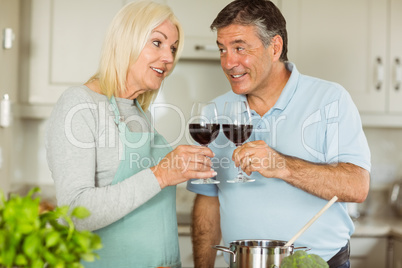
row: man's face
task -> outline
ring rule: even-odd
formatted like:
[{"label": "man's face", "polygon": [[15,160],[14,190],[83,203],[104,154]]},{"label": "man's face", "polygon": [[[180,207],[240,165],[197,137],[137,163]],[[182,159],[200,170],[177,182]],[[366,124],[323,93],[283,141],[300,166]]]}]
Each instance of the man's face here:
[{"label": "man's face", "polygon": [[264,91],[269,82],[269,75],[271,71],[272,65],[271,45],[266,49],[257,35],[257,30],[255,26],[244,26],[233,24],[226,27],[218,29],[217,34],[217,42],[220,52],[221,66],[232,87],[232,91],[237,94],[257,94]]}]

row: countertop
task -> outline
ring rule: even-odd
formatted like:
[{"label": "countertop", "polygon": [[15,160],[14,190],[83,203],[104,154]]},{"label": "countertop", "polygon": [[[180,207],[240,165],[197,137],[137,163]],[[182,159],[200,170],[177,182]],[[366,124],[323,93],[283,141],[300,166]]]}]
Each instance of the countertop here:
[{"label": "countertop", "polygon": [[355,231],[353,235],[357,237],[368,236],[374,236],[378,237],[391,236],[402,239],[402,218],[392,217],[364,217],[355,221]]}]

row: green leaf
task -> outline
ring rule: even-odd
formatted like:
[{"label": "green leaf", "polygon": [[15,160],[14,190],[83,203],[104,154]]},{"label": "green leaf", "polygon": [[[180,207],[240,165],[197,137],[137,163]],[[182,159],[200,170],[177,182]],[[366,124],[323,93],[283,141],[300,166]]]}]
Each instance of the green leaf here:
[{"label": "green leaf", "polygon": [[17,206],[16,202],[13,202],[13,200],[10,200],[8,204],[5,208],[3,213],[3,217],[5,222],[14,221],[16,217],[16,210]]},{"label": "green leaf", "polygon": [[17,227],[17,232],[20,232],[22,234],[27,234],[33,232],[35,228],[35,226],[29,223],[19,223]]},{"label": "green leaf", "polygon": [[0,208],[3,208],[5,203],[6,203],[6,199],[4,194],[2,190],[0,190]]},{"label": "green leaf", "polygon": [[19,216],[19,220],[24,222],[27,221],[28,223],[32,223],[38,218],[39,214],[39,199],[33,200],[25,198],[17,209],[18,209]]},{"label": "green leaf", "polygon": [[71,263],[75,261],[79,260],[79,256],[77,256],[71,253],[62,253],[64,254],[60,254],[60,257],[67,263]]},{"label": "green leaf", "polygon": [[6,244],[6,235],[7,235],[5,230],[0,230],[0,252],[5,248]]},{"label": "green leaf", "polygon": [[[56,230],[60,232],[61,234],[62,232],[67,230],[65,225],[60,224],[57,220],[53,219],[51,219],[46,222],[47,223]],[[47,219],[43,219],[41,220],[45,220]]]},{"label": "green leaf", "polygon": [[41,241],[39,235],[36,233],[34,233],[28,236],[27,236],[23,244],[23,250],[26,255],[30,258],[33,259],[37,258],[39,252],[41,248]]},{"label": "green leaf", "polygon": [[35,187],[31,189],[26,196],[30,198],[31,198],[34,193],[40,192],[40,188],[39,187]]},{"label": "green leaf", "polygon": [[46,235],[46,238],[45,243],[46,247],[52,247],[56,245],[60,240],[60,233],[59,233],[56,231],[52,231]]},{"label": "green leaf", "polygon": [[44,262],[42,259],[38,258],[32,261],[32,263],[31,268],[43,268],[45,263]]},{"label": "green leaf", "polygon": [[63,254],[68,253],[68,249],[65,242],[64,241],[60,241],[60,242],[57,246],[56,250],[55,251],[58,255],[62,255]]},{"label": "green leaf", "polygon": [[69,207],[67,206],[62,206],[58,207],[52,212],[59,217],[63,216],[67,216],[68,215]]},{"label": "green leaf", "polygon": [[90,214],[89,210],[84,207],[78,207],[74,208],[74,209],[71,214],[72,217],[75,217],[79,219],[83,219],[89,216],[90,216]]},{"label": "green leaf", "polygon": [[80,255],[82,260],[86,261],[87,262],[91,262],[95,261],[95,259],[96,255],[92,253],[84,253]]},{"label": "green leaf", "polygon": [[18,266],[26,266],[28,263],[28,261],[26,257],[24,257],[26,256],[22,254],[18,254],[15,259],[14,264]]},{"label": "green leaf", "polygon": [[91,245],[92,249],[97,250],[101,249],[103,247],[100,236],[96,234],[93,233],[92,236],[91,241]]},{"label": "green leaf", "polygon": [[5,266],[11,266],[13,263],[16,253],[15,249],[13,248],[6,248],[2,253],[3,262]]},{"label": "green leaf", "polygon": [[72,238],[77,244],[83,252],[87,252],[90,248],[90,245],[91,241],[89,237],[84,233],[76,232],[73,236]]},{"label": "green leaf", "polygon": [[80,262],[76,262],[72,264],[71,263],[71,268],[84,268],[84,267]]},{"label": "green leaf", "polygon": [[63,265],[60,267],[64,267],[64,262],[60,260],[59,261],[56,255],[55,255],[51,252],[47,250],[46,249],[43,253],[43,256],[46,262],[52,266],[55,265],[55,266],[60,263]]},{"label": "green leaf", "polygon": [[55,265],[54,264],[54,268],[65,268],[66,267],[65,263],[61,260]]}]

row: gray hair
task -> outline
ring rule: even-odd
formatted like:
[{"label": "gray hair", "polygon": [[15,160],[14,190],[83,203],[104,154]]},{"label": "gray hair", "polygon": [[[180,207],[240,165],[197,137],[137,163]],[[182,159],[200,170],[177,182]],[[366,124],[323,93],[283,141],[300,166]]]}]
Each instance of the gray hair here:
[{"label": "gray hair", "polygon": [[265,47],[269,46],[273,37],[277,35],[281,36],[283,43],[283,47],[280,59],[282,61],[287,61],[287,42],[288,40],[286,26],[286,21],[279,9],[269,0],[235,0],[222,9],[213,22],[210,27],[213,31],[233,24],[237,24],[245,26],[255,26],[257,30],[257,34]]}]

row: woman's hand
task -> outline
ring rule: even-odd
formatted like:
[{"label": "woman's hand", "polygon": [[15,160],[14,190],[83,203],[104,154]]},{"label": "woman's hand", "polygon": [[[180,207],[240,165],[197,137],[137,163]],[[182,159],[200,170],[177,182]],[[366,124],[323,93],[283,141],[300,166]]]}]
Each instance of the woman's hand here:
[{"label": "woman's hand", "polygon": [[150,168],[151,170],[157,178],[162,189],[167,186],[176,185],[178,184],[194,178],[204,179],[216,176],[216,172],[212,168],[212,162],[210,158],[214,156],[214,153],[208,148],[203,146],[189,145],[181,145],[169,153],[155,166]]}]

